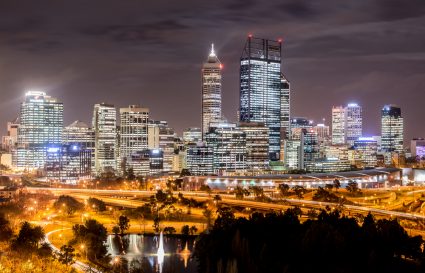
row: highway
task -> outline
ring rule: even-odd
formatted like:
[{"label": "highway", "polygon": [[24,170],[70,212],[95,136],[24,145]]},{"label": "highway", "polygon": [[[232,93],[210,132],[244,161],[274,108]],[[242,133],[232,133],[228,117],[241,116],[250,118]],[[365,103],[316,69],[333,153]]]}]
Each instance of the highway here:
[{"label": "highway", "polygon": [[[126,190],[104,190],[82,189],[52,188],[28,188],[29,192],[49,191],[56,195],[66,194],[74,196],[80,199],[86,199],[90,197],[95,197],[101,199],[109,205],[121,206],[131,208],[135,208],[143,205],[145,202],[138,200],[127,199],[130,198],[137,198],[148,197],[156,193],[152,191]],[[331,203],[307,200],[295,199],[284,199],[288,205],[260,202],[248,199],[240,200],[235,198],[234,195],[225,194],[221,194],[221,203],[231,206],[236,206],[262,210],[266,210],[281,211],[286,209],[290,206],[299,206],[303,208],[325,208],[326,206],[333,207],[338,205],[335,203]],[[417,213],[407,213],[373,208],[362,206],[348,205],[344,205],[344,211],[367,213],[368,212],[379,215],[414,220],[420,219],[425,220],[425,216]],[[204,201],[209,199],[212,197],[206,193],[196,192],[191,192],[183,191],[182,193],[185,197],[189,197],[199,201]]]}]

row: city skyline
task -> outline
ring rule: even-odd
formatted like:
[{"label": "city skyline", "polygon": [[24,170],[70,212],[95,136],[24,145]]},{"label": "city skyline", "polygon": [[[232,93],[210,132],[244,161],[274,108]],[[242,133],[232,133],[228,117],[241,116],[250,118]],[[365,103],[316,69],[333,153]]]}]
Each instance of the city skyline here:
[{"label": "city skyline", "polygon": [[[65,125],[77,119],[89,123],[93,105],[104,101],[122,107],[134,102],[151,108],[155,120],[166,120],[179,134],[187,127],[200,127],[200,83],[199,70],[213,41],[223,64],[223,115],[230,121],[235,121],[238,104],[238,80],[240,49],[249,32],[261,38],[277,39],[283,37],[283,71],[292,85],[292,115],[309,117],[317,122],[324,118],[329,125],[331,106],[356,102],[364,108],[364,135],[379,135],[380,109],[387,104],[398,104],[404,111],[406,139],[425,135],[425,129],[418,125],[424,113],[420,105],[424,95],[420,92],[425,83],[421,76],[425,69],[422,63],[420,30],[410,28],[423,24],[423,4],[415,1],[406,4],[399,1],[387,6],[379,1],[367,4],[349,2],[349,9],[336,5],[330,10],[356,12],[368,10],[377,14],[342,20],[324,10],[331,4],[323,0],[323,7],[300,2],[268,3],[266,8],[279,7],[266,18],[258,15],[250,16],[259,6],[252,2],[236,5],[219,2],[208,10],[203,4],[190,3],[200,12],[196,15],[187,14],[183,7],[167,6],[162,19],[151,16],[136,17],[138,4],[127,4],[111,22],[106,11],[100,10],[97,17],[93,19],[95,0],[79,18],[56,18],[55,12],[66,8],[75,13],[83,8],[79,3],[50,5],[42,11],[35,12],[30,8],[22,10],[13,3],[1,3],[2,26],[0,37],[8,37],[0,48],[3,53],[0,78],[2,99],[0,115],[1,129],[3,135],[8,121],[16,118],[18,105],[27,90],[42,90],[64,102]],[[158,7],[146,6],[146,14],[156,11]],[[216,21],[210,22],[213,14],[218,14]],[[45,8],[47,2],[40,1],[38,5]],[[235,24],[241,16],[247,19]],[[161,81],[164,71],[168,78]],[[240,15],[235,14],[234,9],[239,9]],[[112,2],[103,2],[108,7]],[[315,28],[311,25],[320,22]],[[298,17],[306,20],[300,22]]]}]

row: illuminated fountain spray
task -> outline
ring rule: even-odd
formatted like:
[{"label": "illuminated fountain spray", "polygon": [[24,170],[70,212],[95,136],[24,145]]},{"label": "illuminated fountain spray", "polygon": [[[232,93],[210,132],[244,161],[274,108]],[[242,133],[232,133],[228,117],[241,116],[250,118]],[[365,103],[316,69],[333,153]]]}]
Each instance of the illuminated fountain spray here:
[{"label": "illuminated fountain spray", "polygon": [[187,268],[187,266],[188,260],[191,254],[191,252],[188,247],[188,243],[187,241],[185,247],[180,253],[180,254],[183,259],[185,268]]},{"label": "illuminated fountain spray", "polygon": [[157,253],[159,269],[159,272],[162,272],[162,265],[164,261],[164,254],[165,256],[164,247],[163,238],[163,234],[161,231],[160,235],[160,239]]}]

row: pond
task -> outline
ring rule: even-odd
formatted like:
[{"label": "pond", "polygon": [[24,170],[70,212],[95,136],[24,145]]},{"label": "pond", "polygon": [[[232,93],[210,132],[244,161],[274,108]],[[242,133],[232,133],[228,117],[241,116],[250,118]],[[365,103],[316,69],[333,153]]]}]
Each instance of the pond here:
[{"label": "pond", "polygon": [[117,267],[122,268],[123,272],[170,273],[178,272],[185,273],[197,273],[197,262],[192,256],[195,243],[194,238],[184,239],[177,237],[146,235],[131,234],[122,236],[109,235],[107,241],[108,252],[111,256],[113,265]]}]

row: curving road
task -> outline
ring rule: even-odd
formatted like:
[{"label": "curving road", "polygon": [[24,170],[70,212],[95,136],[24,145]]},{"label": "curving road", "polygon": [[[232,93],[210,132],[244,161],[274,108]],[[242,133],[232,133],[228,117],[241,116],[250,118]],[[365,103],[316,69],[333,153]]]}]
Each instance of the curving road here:
[{"label": "curving road", "polygon": [[[99,273],[103,273],[103,272],[93,268],[86,264],[77,260],[72,266],[74,268],[80,271],[85,272]],[[59,229],[51,231],[45,234],[44,242],[48,244],[52,249],[55,252],[60,252],[60,250],[50,242],[49,237],[51,234],[68,229],[70,229],[71,228],[67,228],[63,229]]]}]

